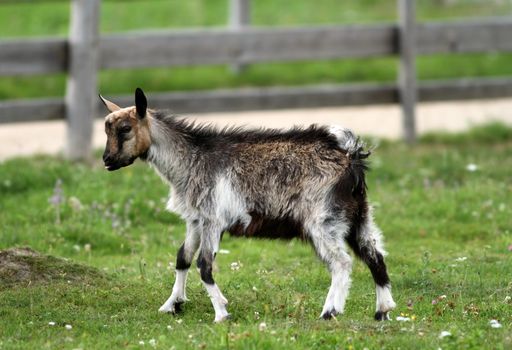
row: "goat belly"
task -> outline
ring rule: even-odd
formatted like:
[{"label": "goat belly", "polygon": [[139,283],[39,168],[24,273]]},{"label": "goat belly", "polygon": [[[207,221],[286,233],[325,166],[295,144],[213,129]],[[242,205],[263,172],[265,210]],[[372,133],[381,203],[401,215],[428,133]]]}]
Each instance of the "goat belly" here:
[{"label": "goat belly", "polygon": [[305,239],[303,225],[295,220],[289,217],[276,218],[264,216],[254,212],[250,214],[252,218],[251,222],[245,228],[242,223],[238,222],[227,230],[231,235],[236,236],[278,239],[289,239],[296,238]]}]

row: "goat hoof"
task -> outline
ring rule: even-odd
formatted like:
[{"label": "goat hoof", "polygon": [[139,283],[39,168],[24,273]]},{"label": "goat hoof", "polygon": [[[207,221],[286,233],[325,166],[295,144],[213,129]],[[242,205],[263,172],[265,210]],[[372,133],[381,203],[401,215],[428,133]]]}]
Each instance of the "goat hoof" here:
[{"label": "goat hoof", "polygon": [[226,315],[215,319],[214,322],[217,323],[221,323],[223,322],[231,319],[231,314],[226,314]]},{"label": "goat hoof", "polygon": [[336,310],[332,309],[332,310],[325,312],[321,315],[321,318],[325,320],[327,320],[334,319],[338,313]]},{"label": "goat hoof", "polygon": [[376,321],[383,321],[390,320],[390,317],[388,312],[381,311],[377,311],[374,317]]},{"label": "goat hoof", "polygon": [[182,305],[183,307],[184,301],[179,301],[174,304],[174,310],[173,314],[181,313],[183,310]]},{"label": "goat hoof", "polygon": [[184,301],[177,301],[169,305],[163,304],[158,311],[162,313],[166,313],[174,315],[181,312],[182,310],[182,306],[184,303]]}]

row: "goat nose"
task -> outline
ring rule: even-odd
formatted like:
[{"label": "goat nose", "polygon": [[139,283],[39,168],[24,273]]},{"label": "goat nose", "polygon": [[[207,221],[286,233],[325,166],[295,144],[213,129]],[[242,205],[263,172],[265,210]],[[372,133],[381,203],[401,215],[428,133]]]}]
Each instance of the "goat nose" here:
[{"label": "goat nose", "polygon": [[110,155],[108,153],[104,153],[103,156],[103,161],[106,162],[110,160]]}]

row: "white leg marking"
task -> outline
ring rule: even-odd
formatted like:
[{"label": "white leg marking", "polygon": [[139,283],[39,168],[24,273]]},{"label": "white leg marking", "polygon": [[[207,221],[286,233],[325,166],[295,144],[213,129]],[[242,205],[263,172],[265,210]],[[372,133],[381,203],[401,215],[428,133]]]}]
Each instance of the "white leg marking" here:
[{"label": "white leg marking", "polygon": [[171,295],[163,305],[159,308],[159,312],[176,313],[175,304],[187,301],[186,294],[186,284],[188,269],[186,270],[176,270],[176,278]]},{"label": "white leg marking", "polygon": [[226,306],[228,302],[226,298],[225,298],[216,284],[208,284],[203,282],[203,283],[212,302],[215,312],[215,322],[221,322],[229,318],[230,315],[227,311]]},{"label": "white leg marking", "polygon": [[387,312],[392,310],[396,307],[396,303],[394,301],[392,297],[391,290],[390,286],[388,285],[382,287],[377,285],[376,288],[376,294],[377,298],[376,305],[376,311]]},{"label": "white leg marking", "polygon": [[350,255],[346,254],[343,259],[343,263],[336,263],[331,266],[331,274],[332,278],[331,285],[322,310],[321,316],[340,314],[343,313],[346,300],[348,296],[351,283],[350,274],[352,265]]}]

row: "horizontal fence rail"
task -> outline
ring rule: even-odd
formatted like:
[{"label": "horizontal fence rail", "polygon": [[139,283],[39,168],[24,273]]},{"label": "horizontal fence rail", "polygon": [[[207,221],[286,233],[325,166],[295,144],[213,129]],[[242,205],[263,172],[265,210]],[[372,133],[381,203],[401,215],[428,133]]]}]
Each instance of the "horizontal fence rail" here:
[{"label": "horizontal fence rail", "polygon": [[393,25],[385,26],[359,27],[322,27],[300,28],[246,28],[236,32],[228,29],[193,30],[176,32],[126,34],[104,37],[101,41],[101,68],[118,68],[178,65],[227,64],[235,62],[244,63],[342,58],[390,55],[396,52],[393,42],[395,37]]},{"label": "horizontal fence rail", "polygon": [[21,100],[9,101],[0,102],[0,123],[29,122],[47,120],[62,119],[66,117],[65,103],[63,98],[46,98],[42,99]]},{"label": "horizontal fence rail", "polygon": [[418,24],[417,29],[417,54],[456,53],[477,53],[500,52],[508,52],[512,51],[512,20],[495,20],[436,23],[428,23]]},{"label": "horizontal fence rail", "polygon": [[[242,28],[237,31],[226,29],[206,29],[133,33],[101,36],[99,47],[100,67],[106,69],[171,66],[205,65],[241,63],[251,63],[389,56],[398,54],[398,29],[395,24],[366,26],[338,26],[295,28]],[[417,26],[417,54],[512,52],[512,21],[487,20],[486,21],[440,23],[424,23]],[[11,41],[0,41],[0,76],[41,74],[66,72],[68,65],[68,41],[64,39],[35,39]]]},{"label": "horizontal fence rail", "polygon": [[69,51],[67,39],[44,39],[15,40],[8,40],[0,41],[0,76],[32,75],[39,74],[58,73],[67,72]]}]

